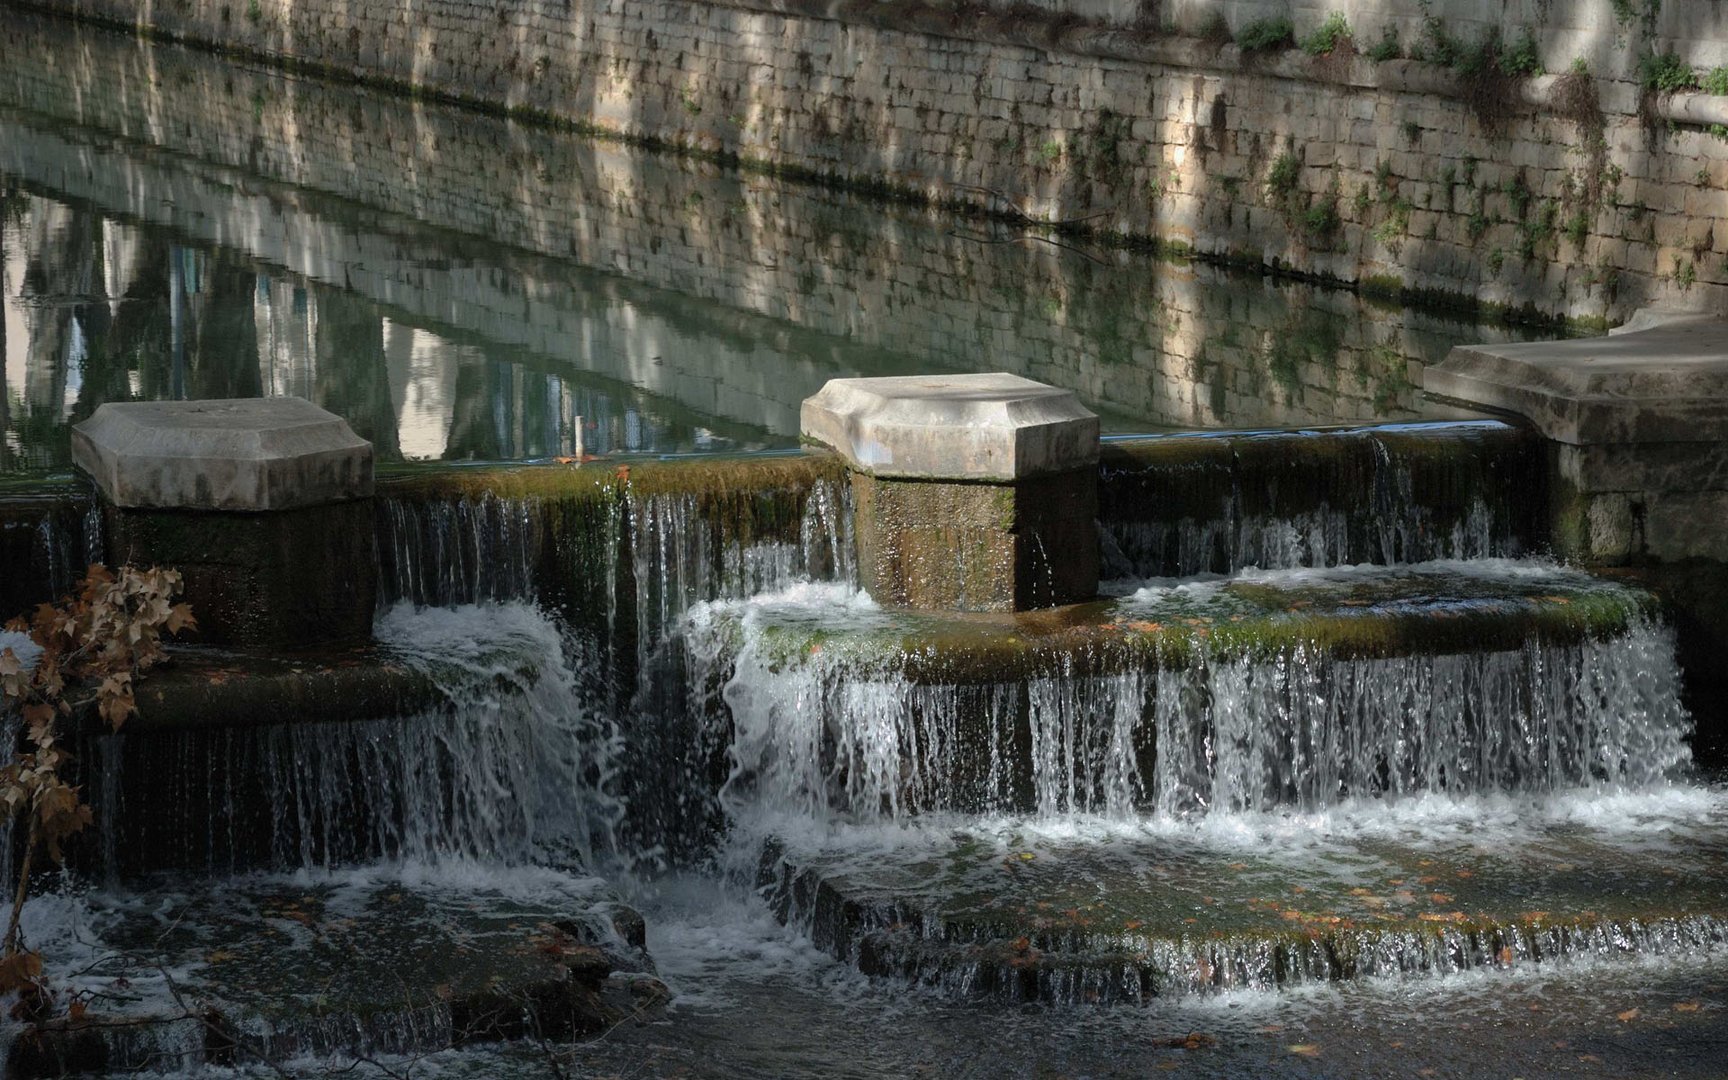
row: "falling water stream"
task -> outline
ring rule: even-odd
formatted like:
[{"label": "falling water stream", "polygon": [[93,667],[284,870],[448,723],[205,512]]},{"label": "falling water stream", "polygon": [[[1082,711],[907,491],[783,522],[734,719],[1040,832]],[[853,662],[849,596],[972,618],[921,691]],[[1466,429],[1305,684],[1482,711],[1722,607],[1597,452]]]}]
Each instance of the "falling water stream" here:
[{"label": "falling water stream", "polygon": [[[1337,1045],[1362,1009],[1383,1017],[1374,1039],[1417,1031],[1424,1013],[1481,1018],[1498,998],[1528,1000],[1567,1041],[1581,1022],[1551,1018],[1587,982],[1619,987],[1626,1009],[1665,1008],[1680,1025],[1704,1023],[1684,1006],[1722,975],[1721,870],[1728,865],[1728,798],[1690,775],[1671,633],[1631,590],[1537,560],[1495,558],[1493,545],[1454,562],[1346,567],[1289,544],[1283,568],[1111,583],[1101,621],[1137,627],[1240,618],[1247,597],[1352,605],[1414,624],[1488,610],[1514,620],[1555,605],[1610,613],[1574,632],[1481,649],[1399,647],[1386,655],[1336,655],[1324,641],[1244,655],[1196,630],[1182,649],[1114,670],[1040,662],[1020,673],[942,681],[940,651],[913,645],[914,666],[846,647],[902,625],[854,587],[843,489],[821,480],[768,493],[746,519],[697,496],[613,490],[599,501],[472,495],[384,499],[379,533],[388,550],[378,637],[439,686],[448,704],[401,718],[134,737],[106,741],[94,790],[105,827],[155,860],[184,869],[166,877],[108,849],[107,890],[68,889],[32,909],[26,928],[45,948],[88,960],[94,993],[123,978],[145,1002],[199,981],[198,953],[221,955],[225,921],[278,917],[284,887],[336,919],[410,889],[423,910],[571,911],[612,942],[608,911],[627,901],[646,915],[648,954],[678,997],[664,1020],[560,1051],[562,1068],[739,1073],[898,1075],[920,1067],[965,1074],[985,1032],[999,1030],[1018,1063],[1109,1073],[1153,1053],[1181,1071],[1204,1063],[1168,1040],[1198,1030],[1219,1073],[1307,1067],[1307,1040]],[[513,1044],[418,1056],[449,1033],[450,1013],[427,1005],[350,1033],[284,1019],[250,1021],[247,1038],[315,1073],[359,1046],[432,1075],[537,1075],[547,1051]],[[161,914],[220,907],[177,945],[180,965],[161,978],[104,968],[92,948],[139,943],[141,904]],[[1556,924],[1513,909],[1491,928],[1421,923],[1411,888],[1484,910],[1557,896],[1593,918]],[[191,1061],[199,1033],[165,1024],[119,1056]],[[1073,957],[1030,975],[993,940],[1038,925],[1030,950]],[[1267,931],[1290,918],[1353,920],[1297,949]],[[822,1033],[787,1044],[743,1020],[764,1010]],[[1189,922],[1201,911],[1211,944],[1121,928]],[[1655,888],[1673,894],[1673,916],[1626,901]],[[883,1046],[867,1033],[882,1024],[904,1028],[917,1045]],[[1033,1014],[956,1003],[977,999],[1046,1002]],[[173,807],[142,815],[126,800],[173,792]],[[1013,905],[1083,914],[1020,923]],[[1386,904],[1403,920],[1374,927]]]}]

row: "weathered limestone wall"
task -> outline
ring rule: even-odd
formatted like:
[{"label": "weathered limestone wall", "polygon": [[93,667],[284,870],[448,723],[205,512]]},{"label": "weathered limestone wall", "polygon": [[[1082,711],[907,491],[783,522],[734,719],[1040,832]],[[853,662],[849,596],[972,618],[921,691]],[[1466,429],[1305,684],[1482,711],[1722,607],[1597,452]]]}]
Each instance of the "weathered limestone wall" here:
[{"label": "weathered limestone wall", "polygon": [[[1442,357],[1463,331],[1438,319],[1377,308],[1347,293],[1293,284],[1277,291],[1233,282],[1219,270],[1109,254],[1104,263],[1045,244],[980,244],[977,225],[955,232],[924,212],[860,213],[858,199],[797,188],[364,90],[296,79],[109,34],[26,20],[0,29],[0,50],[19,61],[0,71],[0,106],[28,120],[0,120],[0,169],[125,215],[248,252],[264,263],[369,296],[408,321],[522,347],[535,356],[645,387],[700,414],[785,433],[797,431],[798,404],[831,377],[882,371],[897,356],[905,370],[1008,370],[1075,390],[1096,411],[1157,418],[1173,426],[1302,425],[1413,415],[1412,369]],[[503,242],[462,246],[455,233]]]},{"label": "weathered limestone wall", "polygon": [[1584,57],[1593,72],[1631,78],[1643,53],[1675,51],[1696,66],[1706,68],[1728,64],[1728,7],[1718,3],[1690,3],[1685,0],[1330,0],[1026,0],[1035,8],[1121,26],[1150,26],[1198,34],[1221,21],[1234,35],[1264,20],[1288,19],[1299,41],[1335,15],[1344,17],[1363,51],[1390,35],[1407,49],[1423,39],[1430,19],[1438,21],[1453,37],[1473,42],[1492,30],[1512,39],[1530,33],[1548,70],[1564,72],[1575,58]]},{"label": "weathered limestone wall", "polygon": [[[1645,104],[1635,83],[1611,79],[1464,80],[1433,63],[1308,56],[1298,51],[1246,54],[1234,45],[1012,14],[975,16],[905,4],[852,7],[821,0],[432,0],[407,6],[382,0],[193,0],[144,8],[124,0],[41,0],[46,7],[705,151],[1053,220],[1082,219],[1091,228],[1393,289],[1436,290],[1515,307],[1616,321],[1648,302],[1712,309],[1728,296],[1727,141],[1707,129],[1728,117],[1728,99],[1695,94]],[[1664,5],[1627,23],[1554,0],[1542,23],[1577,35],[1577,56],[1628,55],[1678,41],[1699,65],[1721,59],[1718,4]],[[1485,26],[1501,6],[1454,0],[1444,7],[1473,7]]]}]

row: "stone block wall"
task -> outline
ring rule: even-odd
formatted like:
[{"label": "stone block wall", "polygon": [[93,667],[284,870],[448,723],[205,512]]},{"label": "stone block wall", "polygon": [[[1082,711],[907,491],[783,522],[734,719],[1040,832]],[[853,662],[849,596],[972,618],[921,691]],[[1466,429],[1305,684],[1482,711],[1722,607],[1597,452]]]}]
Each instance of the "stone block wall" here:
[{"label": "stone block wall", "polygon": [[[1728,101],[1649,101],[1625,78],[1471,80],[1429,62],[1242,52],[1237,46],[1013,12],[985,17],[914,4],[842,6],[819,0],[433,0],[408,6],[381,0],[191,0],[142,8],[122,0],[41,0],[43,6],[270,57],[785,169],[1108,232],[1392,290],[1441,292],[1536,312],[1612,321],[1649,302],[1716,308],[1728,287],[1728,139],[1709,130]],[[1584,3],[1530,2],[1554,33],[1593,33],[1616,58],[1683,41],[1697,64],[1713,63],[1723,39],[1714,4],[1664,5],[1625,26]],[[1493,5],[1451,0],[1433,9],[1466,24],[1467,7],[1487,26]],[[1364,0],[1364,11],[1408,20],[1412,3]],[[1221,5],[1240,20],[1252,5]]]}]

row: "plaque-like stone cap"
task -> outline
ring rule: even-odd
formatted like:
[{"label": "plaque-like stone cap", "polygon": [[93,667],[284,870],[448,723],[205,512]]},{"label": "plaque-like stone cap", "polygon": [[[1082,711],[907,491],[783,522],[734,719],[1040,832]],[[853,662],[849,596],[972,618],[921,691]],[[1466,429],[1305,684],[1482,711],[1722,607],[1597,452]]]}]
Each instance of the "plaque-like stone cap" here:
[{"label": "plaque-like stone cap", "polygon": [[106,497],[117,506],[242,511],[265,511],[315,505],[373,494],[372,444],[358,437],[341,418],[299,397],[170,402],[108,403],[72,430],[73,461],[93,478]]},{"label": "plaque-like stone cap", "polygon": [[881,477],[992,481],[1003,482],[1096,465],[1099,454],[1099,421],[1070,392],[1007,373],[961,375],[834,379],[801,405],[802,438],[837,450],[854,469]]},{"label": "plaque-like stone cap", "polygon": [[1606,337],[1523,343],[1456,346],[1442,363],[1425,369],[1422,382],[1429,393],[1523,415],[1551,440],[1574,445],[1728,441],[1728,320],[1656,315],[1634,320],[1626,332]]}]

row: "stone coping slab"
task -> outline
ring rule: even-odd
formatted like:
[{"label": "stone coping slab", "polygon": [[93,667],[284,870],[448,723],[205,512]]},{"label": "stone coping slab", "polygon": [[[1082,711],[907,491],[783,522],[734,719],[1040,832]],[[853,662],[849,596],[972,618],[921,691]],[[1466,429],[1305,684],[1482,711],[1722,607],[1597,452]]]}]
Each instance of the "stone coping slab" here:
[{"label": "stone coping slab", "polygon": [[107,403],[72,431],[73,460],[115,505],[127,508],[164,508],[236,511],[272,511],[371,496],[373,489],[372,444],[357,436],[344,420],[300,397]]},{"label": "stone coping slab", "polygon": [[[168,650],[170,662],[151,671],[135,688],[137,713],[125,723],[123,731],[129,736],[201,728],[247,727],[306,722],[356,722],[420,712],[439,706],[448,699],[433,675],[420,671],[387,647],[371,645],[315,654],[266,656],[193,646],[173,646]],[[99,734],[107,729],[92,712],[79,718],[84,729]]]},{"label": "stone coping slab", "polygon": [[1656,316],[1637,319],[1624,332],[1603,337],[1541,342],[1456,346],[1442,363],[1425,369],[1423,380],[1428,393],[1527,416],[1547,438],[1573,445],[1720,441],[1728,438],[1728,321],[1703,316]]},{"label": "stone coping slab", "polygon": [[963,480],[1005,482],[1092,466],[1098,461],[1099,420],[1068,391],[1004,372],[979,374],[834,379],[802,404],[801,437],[835,449],[853,469],[884,478]]}]

